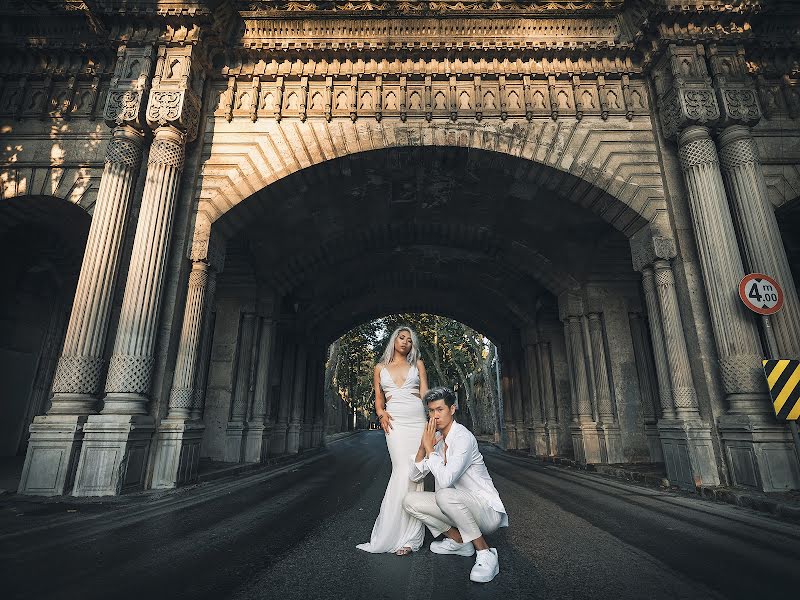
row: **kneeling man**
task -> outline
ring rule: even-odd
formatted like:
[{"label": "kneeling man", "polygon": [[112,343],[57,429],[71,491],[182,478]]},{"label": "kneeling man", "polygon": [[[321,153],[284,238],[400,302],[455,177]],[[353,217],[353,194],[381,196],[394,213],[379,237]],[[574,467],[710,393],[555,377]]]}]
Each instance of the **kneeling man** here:
[{"label": "kneeling man", "polygon": [[409,492],[404,499],[404,508],[408,513],[422,521],[436,538],[442,533],[447,537],[442,541],[433,541],[429,549],[434,553],[472,556],[477,548],[476,561],[469,578],[476,582],[490,582],[499,572],[497,549],[489,547],[483,536],[508,525],[506,510],[488,472],[474,434],[454,420],[455,406],[455,395],[449,388],[438,387],[430,390],[423,399],[428,411],[429,421],[424,431],[419,449],[413,460],[410,477],[414,481],[421,481],[430,471],[435,476],[436,492]]}]

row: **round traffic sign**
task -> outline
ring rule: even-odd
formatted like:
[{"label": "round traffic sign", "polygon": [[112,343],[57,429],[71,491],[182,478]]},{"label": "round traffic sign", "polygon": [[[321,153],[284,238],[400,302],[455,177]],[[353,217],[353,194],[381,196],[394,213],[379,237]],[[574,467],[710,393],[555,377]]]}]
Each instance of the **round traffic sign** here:
[{"label": "round traffic sign", "polygon": [[773,279],[765,274],[757,273],[752,273],[745,276],[741,281],[739,285],[739,295],[746,307],[755,312],[764,315],[770,315],[779,311],[783,304],[784,299],[783,292],[779,284]]}]

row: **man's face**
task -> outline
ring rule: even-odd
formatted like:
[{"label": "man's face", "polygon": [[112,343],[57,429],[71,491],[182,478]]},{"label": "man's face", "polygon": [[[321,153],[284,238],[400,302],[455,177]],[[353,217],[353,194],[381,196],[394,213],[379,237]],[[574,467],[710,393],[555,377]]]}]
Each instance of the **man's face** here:
[{"label": "man's face", "polygon": [[455,405],[448,407],[444,400],[441,399],[432,401],[427,404],[428,414],[429,418],[434,418],[437,430],[441,431],[446,428],[452,422],[455,411]]}]

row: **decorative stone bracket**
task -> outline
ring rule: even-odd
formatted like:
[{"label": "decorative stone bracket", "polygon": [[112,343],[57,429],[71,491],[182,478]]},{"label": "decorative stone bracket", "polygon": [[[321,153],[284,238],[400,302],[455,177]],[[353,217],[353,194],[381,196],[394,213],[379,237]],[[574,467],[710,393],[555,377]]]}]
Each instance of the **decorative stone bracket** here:
[{"label": "decorative stone bracket", "polygon": [[153,46],[147,46],[140,48],[129,48],[123,45],[119,47],[116,67],[111,82],[105,105],[103,118],[110,127],[128,125],[140,130],[144,128],[144,122],[142,112],[144,107],[152,71]]},{"label": "decorative stone bracket", "polygon": [[205,79],[205,71],[200,67],[201,62],[196,55],[199,51],[193,46],[171,47],[160,46],[158,50],[158,54],[152,88],[149,98],[146,113],[147,124],[154,129],[165,126],[172,126],[185,133],[187,143],[191,141],[197,136],[200,115],[202,86]]},{"label": "decorative stone bracket", "polygon": [[691,125],[699,125],[712,126],[720,119],[720,111],[707,69],[702,46],[681,46],[671,45],[653,72],[658,99],[660,118],[664,135],[675,140],[682,130]]}]

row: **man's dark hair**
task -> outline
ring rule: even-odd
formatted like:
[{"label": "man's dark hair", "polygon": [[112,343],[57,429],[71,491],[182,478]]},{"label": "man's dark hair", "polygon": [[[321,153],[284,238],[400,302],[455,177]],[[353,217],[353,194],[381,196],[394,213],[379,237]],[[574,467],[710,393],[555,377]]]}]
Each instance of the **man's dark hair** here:
[{"label": "man's dark hair", "polygon": [[443,400],[448,407],[453,406],[456,402],[456,397],[454,393],[450,388],[441,386],[430,389],[425,395],[422,402],[426,405],[431,402],[439,400]]}]

